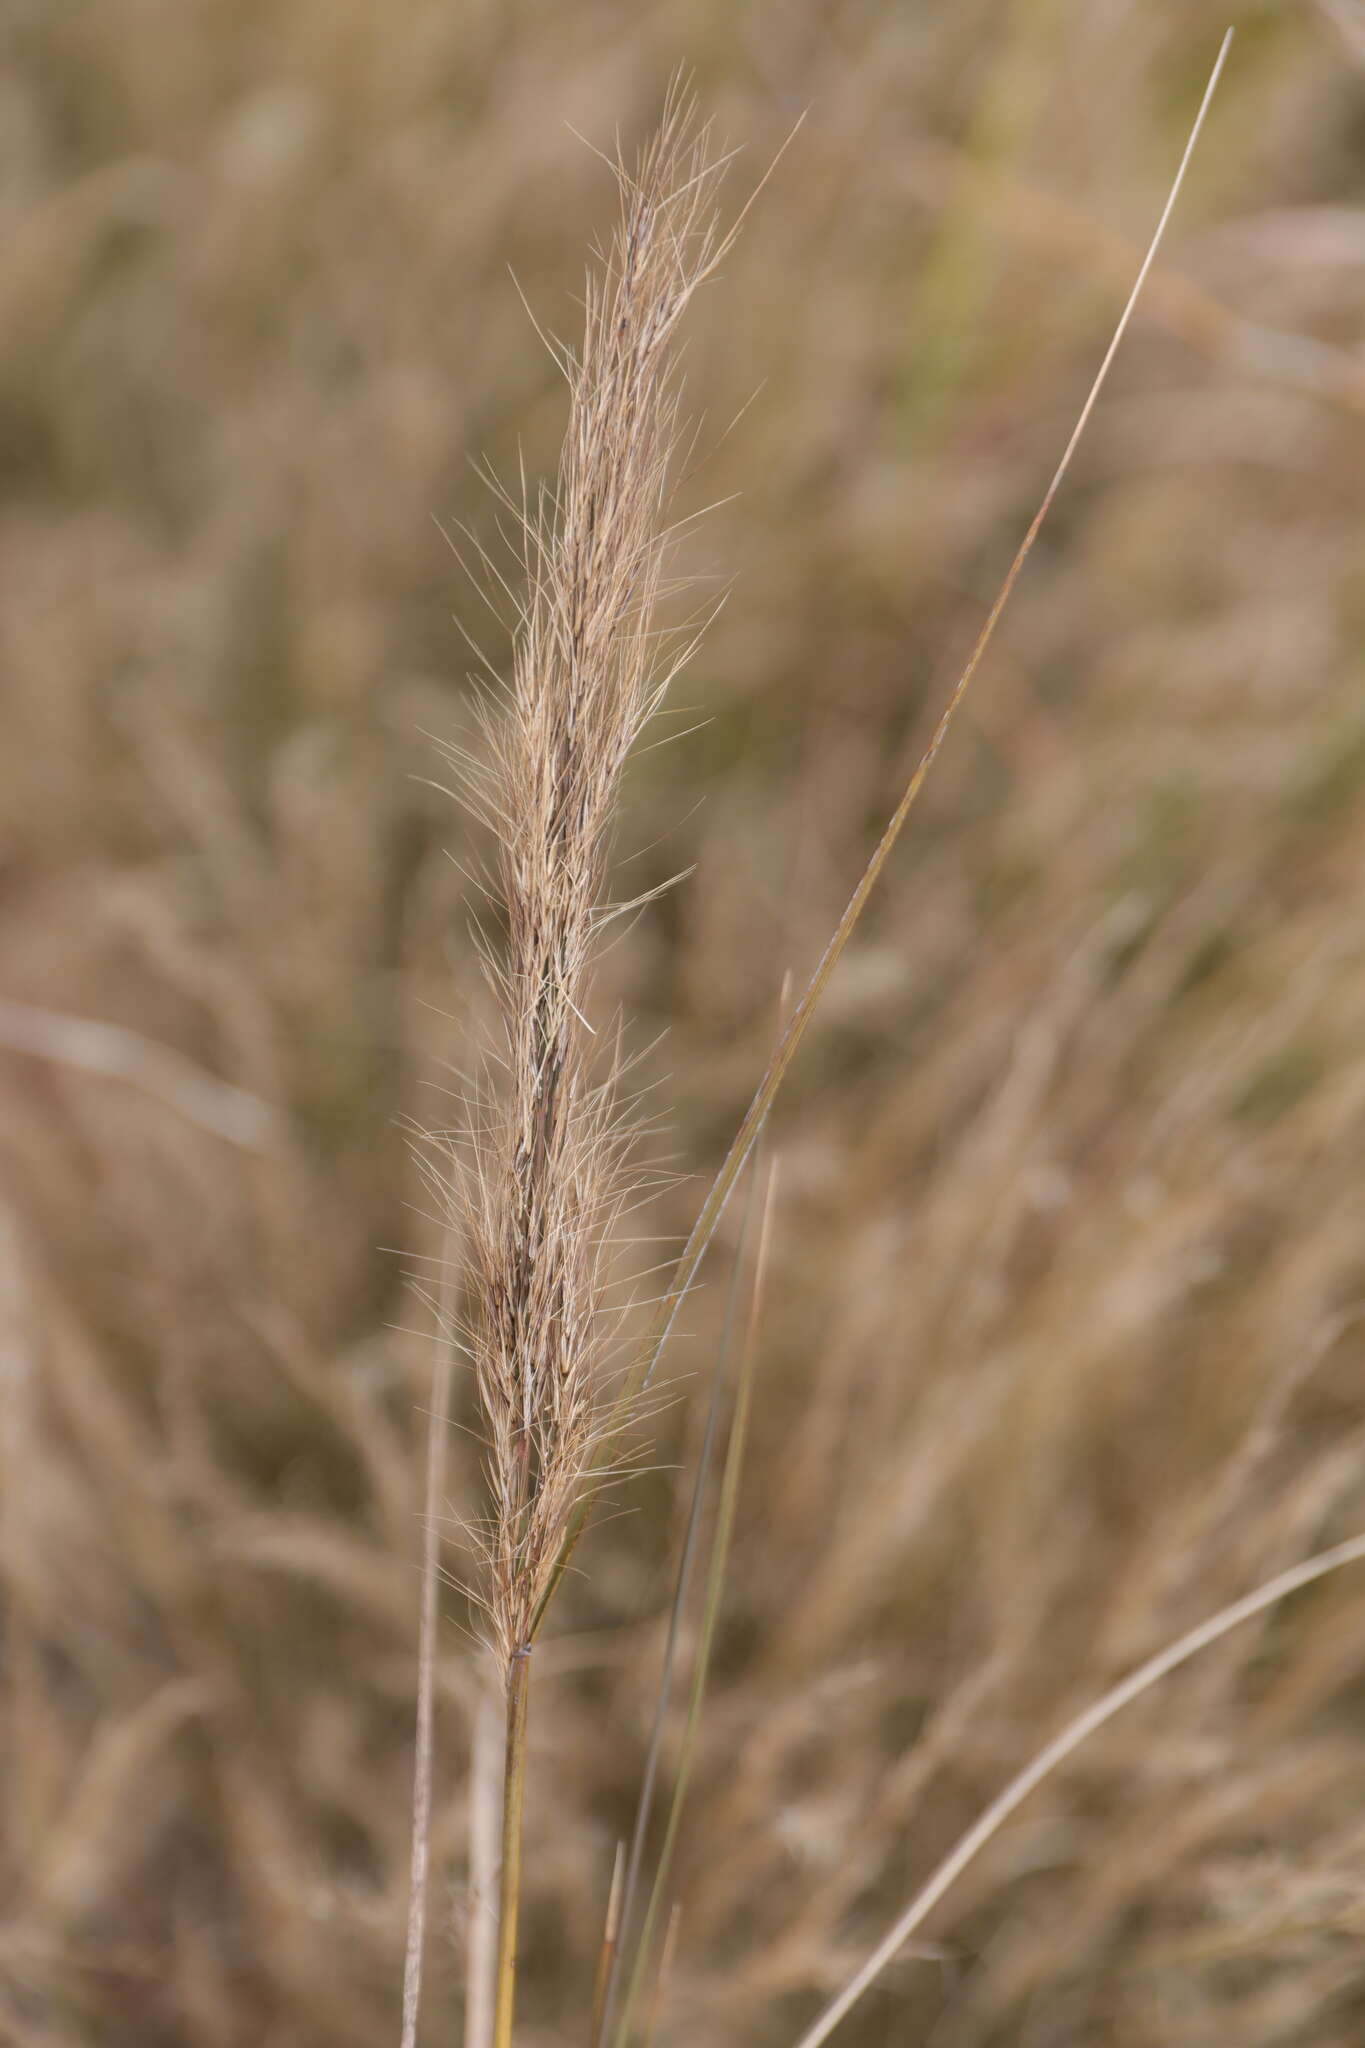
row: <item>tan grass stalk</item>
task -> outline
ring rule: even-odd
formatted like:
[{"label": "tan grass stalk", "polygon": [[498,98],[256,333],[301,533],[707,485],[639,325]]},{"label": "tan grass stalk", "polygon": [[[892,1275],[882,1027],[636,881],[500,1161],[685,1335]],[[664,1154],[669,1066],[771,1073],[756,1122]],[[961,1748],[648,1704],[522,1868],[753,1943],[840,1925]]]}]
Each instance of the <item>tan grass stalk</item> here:
[{"label": "tan grass stalk", "polygon": [[522,1836],[526,1767],[526,1742],[530,1648],[515,1653],[507,1678],[506,1735],[504,1769],[498,1933],[493,2034],[494,2048],[510,2048],[515,1996],[521,1878]]},{"label": "tan grass stalk", "polygon": [[622,1918],[622,1892],[626,1869],[626,1852],[624,1840],[617,1845],[595,1983],[592,2017],[589,2035],[590,2048],[597,2048],[603,2036],[609,1992],[613,1978]]},{"label": "tan grass stalk", "polygon": [[[703,1511],[709,1495],[712,1467],[729,1373],[730,1352],[748,1266],[748,1240],[759,1184],[752,1173],[731,1276],[721,1333],[711,1371],[711,1388],[701,1446],[696,1461],[691,1498],[675,1579],[655,1704],[621,1893],[618,1934],[628,1938],[632,1931],[635,1897],[641,1875],[673,1694],[673,1682],[693,1572],[701,1549]],[[591,2048],[612,2039],[622,1954],[621,1940],[615,1940],[603,1994],[590,2038]]]},{"label": "tan grass stalk", "polygon": [[711,1661],[727,1573],[746,1447],[757,1361],[757,1337],[762,1312],[771,1243],[778,1168],[774,1162],[764,1175],[760,1200],[758,1238],[732,1419],[724,1464],[698,1642],[681,1745],[664,1836],[646,1908],[619,2029],[612,2048],[629,2048],[634,2014],[643,1991],[653,1951],[657,1922],[667,1891],[690,1785]]},{"label": "tan grass stalk", "polygon": [[483,1595],[508,1694],[494,2048],[508,2048],[512,2029],[532,1628],[576,1514],[599,1474],[611,1331],[607,1289],[614,1228],[629,1193],[631,1132],[610,1062],[597,1052],[589,1019],[591,970],[597,939],[612,910],[601,901],[611,829],[625,761],[690,647],[658,632],[670,540],[668,502],[679,437],[679,389],[672,343],[688,302],[729,245],[714,211],[721,167],[684,94],[672,91],[659,130],[632,174],[617,164],[623,215],[612,247],[588,281],[581,355],[555,350],[570,385],[570,414],[555,487],[518,509],[527,589],[517,619],[511,686],[486,719],[486,757],[476,769],[455,763],[474,785],[498,840],[497,890],[506,936],[489,968],[501,1018],[497,1079],[478,1106],[465,1175],[449,1188],[464,1205],[472,1308],[468,1333],[487,1444],[491,1499]]},{"label": "tan grass stalk", "polygon": [[468,1914],[466,1936],[465,2024],[462,2048],[490,2048],[493,2035],[498,1934],[496,1912],[502,1807],[503,1729],[497,1687],[491,1669],[481,1686],[474,1717],[469,1778],[468,1855]]},{"label": "tan grass stalk", "polygon": [[401,2048],[416,2048],[424,1957],[433,1787],[435,1669],[438,1643],[440,1509],[444,1495],[453,1357],[450,1339],[452,1262],[448,1256],[442,1263],[440,1328],[438,1332],[427,1437],[415,1748],[409,1906],[405,1961]]},{"label": "tan grass stalk", "polygon": [[658,1971],[651,1995],[649,2012],[642,2035],[642,2048],[652,2048],[663,2009],[672,1971],[673,1962],[676,1951],[681,1919],[681,1905],[675,1902],[671,1909]]}]

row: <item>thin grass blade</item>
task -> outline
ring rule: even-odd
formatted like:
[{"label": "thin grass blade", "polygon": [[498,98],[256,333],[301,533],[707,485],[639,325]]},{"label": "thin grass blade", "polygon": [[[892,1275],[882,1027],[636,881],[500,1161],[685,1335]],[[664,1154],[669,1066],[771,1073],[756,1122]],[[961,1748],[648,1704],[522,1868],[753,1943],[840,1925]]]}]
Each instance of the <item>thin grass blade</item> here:
[{"label": "thin grass blade", "polygon": [[633,2017],[646,1984],[657,1923],[667,1889],[690,1782],[715,1633],[723,1595],[746,1444],[757,1355],[757,1337],[770,1250],[776,1183],[776,1165],[765,1176],[749,1313],[736,1387],[735,1406],[728,1443],[689,1703],[665,1833],[634,1959],[621,2022],[612,2048],[628,2048]]},{"label": "thin grass blade", "polygon": [[[621,1900],[620,1922],[623,1938],[629,1938],[670,1705],[682,1620],[700,1545],[701,1521],[717,1442],[722,1395],[729,1378],[728,1365],[747,1261],[747,1249],[757,1184],[751,1181],[738,1243],[712,1379],[705,1425],[674,1588],[658,1689]],[[619,1983],[622,1946],[615,1943],[601,2018],[592,2042],[610,2037]]]},{"label": "thin grass blade", "polygon": [[796,2048],[820,2048],[891,1961],[955,1881],[1034,1790],[1093,1734],[1159,1681],[1244,1623],[1302,1588],[1347,1565],[1365,1560],[1364,1535],[1349,1539],[1289,1569],[1222,1610],[1152,1657],[1078,1716],[1016,1776],[942,1862],[855,1975],[796,2044]]},{"label": "thin grass blade", "polygon": [[675,1902],[670,1911],[659,1967],[651,1995],[649,2012],[643,2032],[641,2048],[652,2048],[667,1991],[677,1944],[681,1915],[681,1905]]},{"label": "thin grass blade", "polygon": [[622,1895],[626,1864],[625,1841],[618,1841],[614,1862],[603,1935],[594,1990],[593,2008],[589,2039],[592,2048],[597,2048],[604,2034],[610,1988],[613,1981],[622,1920]]}]

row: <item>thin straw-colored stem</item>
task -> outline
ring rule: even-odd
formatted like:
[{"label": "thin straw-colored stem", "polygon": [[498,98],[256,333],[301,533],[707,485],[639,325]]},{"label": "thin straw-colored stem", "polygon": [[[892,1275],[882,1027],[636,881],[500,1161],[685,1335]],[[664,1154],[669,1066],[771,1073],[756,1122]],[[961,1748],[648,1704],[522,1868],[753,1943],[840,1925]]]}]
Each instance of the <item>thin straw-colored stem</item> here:
[{"label": "thin straw-colored stem", "polygon": [[595,1986],[592,2017],[589,2039],[591,2048],[597,2048],[603,2037],[611,1985],[613,1980],[622,1916],[622,1891],[626,1865],[625,1843],[621,1841],[617,1845]]},{"label": "thin straw-colored stem", "polygon": [[498,1953],[493,2048],[511,2048],[516,1982],[517,1942],[521,1887],[522,1835],[525,1783],[527,1711],[529,1686],[530,1652],[526,1651],[512,1657],[507,1679],[506,1734],[501,1865],[499,1887]]},{"label": "thin straw-colored stem", "polygon": [[956,1880],[1030,1794],[1095,1732],[1160,1680],[1239,1626],[1302,1588],[1351,1563],[1365,1560],[1364,1534],[1345,1541],[1289,1569],[1194,1628],[1148,1660],[1079,1715],[1014,1778],[942,1862],[855,1975],[796,2044],[796,2048],[820,2048]]},{"label": "thin straw-colored stem", "polygon": [[500,1707],[501,1682],[490,1671],[480,1686],[472,1734],[469,1782],[468,1846],[469,1895],[466,1946],[465,2018],[463,2048],[491,2048],[495,2009],[498,1930],[497,1905],[502,1807],[503,1717]]},{"label": "thin straw-colored stem", "polygon": [[[726,1205],[799,1044],[969,690],[1089,422],[1162,241],[1228,55],[1233,31],[1227,30],[1166,201],[1124,309],[1045,494],[1021,542],[937,726],[792,1015],[699,1214],[662,1304],[655,1338],[636,1371],[627,1377],[602,1432],[601,1464],[609,1463],[617,1436],[652,1379],[683,1302],[692,1287]],[[535,1610],[531,1633],[537,1632],[590,1512],[590,1489],[580,1496],[547,1586]]]},{"label": "thin straw-colored stem", "polygon": [[681,1916],[681,1907],[676,1901],[671,1909],[660,1961],[651,1995],[649,2012],[643,2032],[641,2048],[652,2048],[663,2007],[677,1945]]},{"label": "thin straw-colored stem", "polygon": [[435,1670],[439,1621],[439,1518],[445,1483],[453,1355],[450,1297],[454,1264],[448,1255],[443,1262],[438,1338],[428,1421],[424,1500],[409,1904],[405,1959],[401,2048],[416,2048],[422,1985],[431,1835]]},{"label": "thin straw-colored stem", "polygon": [[[729,1358],[746,1269],[749,1232],[757,1185],[751,1178],[728,1294],[709,1398],[707,1414],[666,1633],[663,1659],[624,1881],[620,1918],[625,1937],[630,1934],[673,1690],[673,1679],[685,1610],[700,1543],[702,1514],[709,1486]],[[600,2022],[592,2043],[611,2038],[623,1949],[618,1942],[614,1949]]]}]

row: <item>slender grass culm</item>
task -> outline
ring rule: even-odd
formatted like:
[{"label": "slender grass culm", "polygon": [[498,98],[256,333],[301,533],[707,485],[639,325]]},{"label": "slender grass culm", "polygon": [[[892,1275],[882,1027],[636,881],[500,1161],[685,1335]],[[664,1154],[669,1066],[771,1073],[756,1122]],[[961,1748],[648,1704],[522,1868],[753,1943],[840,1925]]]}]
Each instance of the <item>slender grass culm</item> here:
[{"label": "slender grass culm", "polygon": [[[623,1421],[613,1394],[609,1269],[616,1223],[633,1190],[631,1117],[618,1088],[619,1066],[600,1051],[588,1015],[594,946],[619,907],[602,903],[604,872],[622,769],[691,646],[690,637],[661,631],[657,615],[670,545],[669,500],[681,430],[674,340],[687,303],[730,245],[715,212],[721,165],[685,91],[672,90],[656,135],[632,172],[617,164],[623,211],[614,243],[588,281],[582,352],[555,351],[570,388],[569,418],[556,483],[533,503],[516,506],[526,592],[518,601],[511,683],[486,709],[479,758],[451,755],[455,771],[495,834],[499,947],[484,949],[500,1022],[461,1157],[426,1167],[463,1229],[470,1309],[461,1338],[474,1363],[491,1499],[480,1592],[506,1689],[506,1735],[493,2044],[512,2040],[527,1720],[533,1634],[575,1519],[601,1475],[604,1425]],[[419,1753],[417,1837],[424,1839],[430,1763],[429,1711]],[[408,2033],[415,2038],[420,1919],[410,1940]],[[431,1660],[424,1654],[424,1711]]]}]

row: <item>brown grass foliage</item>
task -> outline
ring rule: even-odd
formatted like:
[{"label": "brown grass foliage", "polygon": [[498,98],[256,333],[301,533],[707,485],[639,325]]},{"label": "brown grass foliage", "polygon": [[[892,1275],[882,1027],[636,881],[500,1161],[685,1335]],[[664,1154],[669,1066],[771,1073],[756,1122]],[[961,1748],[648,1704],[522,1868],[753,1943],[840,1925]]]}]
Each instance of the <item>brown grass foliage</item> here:
[{"label": "brown grass foliage", "polygon": [[[421,1423],[431,1352],[399,1258],[440,1258],[402,1127],[438,1123],[479,1007],[465,829],[434,789],[430,742],[469,731],[462,620],[505,674],[505,629],[457,572],[432,516],[498,542],[471,459],[547,475],[563,430],[564,393],[506,272],[547,327],[573,334],[583,246],[611,220],[611,179],[567,124],[604,146],[645,133],[678,61],[755,168],[812,112],[723,275],[689,318],[688,400],[706,419],[682,510],[720,499],[686,565],[737,587],[683,687],[683,734],[629,771],[618,896],[638,897],[695,863],[605,954],[601,1014],[622,1008],[673,1113],[668,1149],[690,1176],[641,1227],[684,1229],[767,1054],[782,971],[807,970],[923,743],[1074,416],[1174,162],[1225,11],[978,0],[957,7],[443,6],[420,0],[115,0],[82,11],[17,0],[0,26],[0,627],[5,709],[0,861],[0,1547],[4,1576],[0,2037],[28,2048],[365,2048],[396,2038],[408,1857]],[[1359,8],[1251,6],[1180,220],[1055,521],[794,1075],[773,1131],[783,1162],[746,1485],[677,1888],[683,1907],[659,2040],[787,2045],[965,1824],[1070,1713],[1182,1626],[1365,1519],[1360,1156],[1365,1117],[1361,276]],[[1011,1823],[841,2037],[952,2048],[1357,2043],[1365,2026],[1362,1586],[1347,1572],[1250,1625],[1107,1729]],[[542,1643],[531,1737],[521,2039],[581,2040],[615,1841],[628,1830],[723,1286],[694,1299],[645,1475],[591,1534]],[[441,1648],[428,2038],[459,2027],[481,1679],[452,1595]],[[448,1487],[453,1519],[481,1498],[470,1388],[459,1383]]]}]

